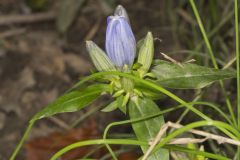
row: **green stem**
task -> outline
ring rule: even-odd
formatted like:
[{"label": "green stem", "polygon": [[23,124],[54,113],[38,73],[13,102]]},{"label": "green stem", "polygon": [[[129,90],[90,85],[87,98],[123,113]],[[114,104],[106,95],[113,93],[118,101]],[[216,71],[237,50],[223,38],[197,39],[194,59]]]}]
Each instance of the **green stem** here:
[{"label": "green stem", "polygon": [[[214,68],[219,69],[218,65],[217,64],[216,59],[213,52],[212,48],[209,41],[204,27],[200,17],[194,1],[195,0],[190,0],[190,3],[191,5],[196,18],[200,29],[205,42],[207,48],[211,58]],[[220,85],[224,94],[226,103],[230,114],[233,121],[235,125],[236,127],[237,125],[237,124],[235,116],[232,108],[233,108],[230,101],[228,96],[224,87],[223,81],[220,81]]]},{"label": "green stem", "polygon": [[205,42],[207,48],[209,52],[212,62],[214,67],[218,69],[218,67],[213,51],[207,36],[202,22],[197,9],[195,4],[194,0],[190,0],[190,3],[191,5],[196,18],[200,29]]},{"label": "green stem", "polygon": [[116,160],[117,160],[117,157],[114,152],[111,148],[109,144],[105,144],[105,145],[113,159]]},{"label": "green stem", "polygon": [[[197,152],[199,156],[201,152],[202,152],[204,151],[193,150],[186,147],[184,147],[177,145],[165,145],[164,147],[165,149],[174,150],[181,152],[183,152],[191,154],[198,155],[196,154]],[[215,154],[205,152],[200,155],[206,159],[210,158],[209,159],[225,160],[229,160],[229,158],[217,155],[218,154]],[[200,157],[199,160],[201,159]],[[214,155],[214,158],[213,156]],[[216,156],[218,157],[215,157]]]},{"label": "green stem", "polygon": [[[240,65],[239,48],[239,31],[238,22],[239,24],[238,19],[238,0],[235,0],[234,3],[235,20],[235,33],[236,43],[235,41],[236,45],[236,60],[237,76],[237,110],[238,126],[239,131],[240,129]],[[237,159],[240,160],[240,147],[238,147],[237,155]]]},{"label": "green stem", "polygon": [[237,76],[237,97],[238,119],[238,127],[240,130],[240,69],[239,71],[240,67],[240,63],[239,50],[239,34],[238,19],[238,2],[239,1],[235,0],[235,22],[236,42],[235,41],[236,45],[236,60]]},{"label": "green stem", "polygon": [[[108,144],[119,145],[131,145],[146,146],[149,144],[146,142],[136,140],[122,139],[106,139],[108,140],[101,139],[97,139],[95,140],[88,140],[74,143],[62,149],[53,155],[50,160],[57,160],[60,156],[69,151],[73,149],[85,146],[94,145]],[[219,155],[208,153],[209,152],[198,151],[192,150],[184,147],[169,145],[165,145],[164,148],[172,150],[180,151],[188,153],[205,156],[207,158],[222,160],[227,160],[228,158]]]},{"label": "green stem", "polygon": [[147,142],[138,141],[136,140],[120,139],[106,139],[108,140],[103,139],[100,139],[96,140],[90,140],[77,142],[70,145],[62,149],[53,155],[50,160],[57,160],[60,156],[69,151],[75,148],[91,145],[94,145],[98,144],[96,145],[105,144],[112,144],[119,145],[117,144],[126,145],[148,145]]},{"label": "green stem", "polygon": [[32,128],[35,122],[36,121],[31,121],[28,126],[24,133],[24,134],[17,146],[9,159],[9,160],[13,160],[17,157],[16,156],[21,148],[24,142]]}]

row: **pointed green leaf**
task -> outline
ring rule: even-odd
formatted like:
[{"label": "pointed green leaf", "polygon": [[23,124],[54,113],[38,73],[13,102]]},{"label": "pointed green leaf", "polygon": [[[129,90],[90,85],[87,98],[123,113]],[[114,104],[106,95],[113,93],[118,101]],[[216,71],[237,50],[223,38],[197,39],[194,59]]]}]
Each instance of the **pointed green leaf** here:
[{"label": "pointed green leaf", "polygon": [[[146,141],[148,142],[154,139],[162,126],[165,122],[163,116],[160,116],[155,118],[133,123],[132,126],[138,140],[142,141]],[[129,105],[129,115],[131,119],[133,119],[142,117],[150,115],[155,113],[160,112],[160,110],[158,106],[151,100],[146,98],[139,98],[136,100],[130,100]],[[169,160],[169,154],[168,150],[164,149],[159,149],[159,150],[152,154],[148,159],[149,160]],[[142,150],[145,154],[146,150],[147,152],[148,146],[141,146]]]},{"label": "pointed green leaf", "polygon": [[33,120],[35,120],[48,117],[59,113],[69,112],[73,112],[77,111],[81,109],[92,102],[101,95],[101,93],[108,91],[109,91],[109,86],[104,84],[95,84],[88,87],[81,91],[73,91],[66,94],[62,96],[57,99],[52,103],[44,108],[34,116]]},{"label": "pointed green leaf", "polygon": [[106,107],[101,110],[103,112],[109,112],[113,111],[118,108],[118,104],[117,101],[114,101],[112,102],[106,106]]},{"label": "pointed green leaf", "polygon": [[218,80],[224,80],[222,79],[232,78],[236,76],[236,73],[232,71],[228,70],[220,70],[201,66],[194,64],[187,63],[181,64],[181,65],[161,60],[159,60],[155,62],[158,64],[152,68],[151,72],[154,73],[157,78],[156,83],[164,87],[172,88],[177,89],[197,89],[202,88]]}]

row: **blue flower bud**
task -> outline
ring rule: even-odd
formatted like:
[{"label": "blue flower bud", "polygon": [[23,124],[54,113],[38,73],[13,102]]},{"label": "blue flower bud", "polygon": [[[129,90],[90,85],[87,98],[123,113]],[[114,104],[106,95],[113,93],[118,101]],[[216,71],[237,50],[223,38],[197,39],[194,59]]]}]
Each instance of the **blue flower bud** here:
[{"label": "blue flower bud", "polygon": [[[107,21],[107,25],[106,38],[105,45],[106,51],[108,56],[111,60],[116,66],[121,67],[125,65],[125,64],[131,66],[133,63],[136,53],[136,41],[129,23],[126,17],[126,11],[124,11],[120,9],[124,7],[118,7],[115,12],[115,16],[109,16]],[[123,14],[124,12],[125,16]]]}]

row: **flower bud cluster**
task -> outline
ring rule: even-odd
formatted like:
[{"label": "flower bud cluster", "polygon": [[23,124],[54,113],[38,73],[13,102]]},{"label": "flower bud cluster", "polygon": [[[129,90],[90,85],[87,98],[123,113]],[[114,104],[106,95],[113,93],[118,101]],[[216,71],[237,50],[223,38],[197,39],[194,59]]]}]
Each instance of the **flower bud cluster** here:
[{"label": "flower bud cluster", "polygon": [[[138,73],[139,77],[143,78],[147,75],[152,63],[153,58],[154,54],[154,45],[152,33],[149,31],[138,49],[138,54],[136,52],[137,51],[136,42],[133,32],[131,28],[129,18],[127,13],[125,9],[120,5],[116,9],[113,16],[109,16],[107,19],[107,24],[105,45],[105,49],[106,53],[93,42],[88,40],[86,43],[87,49],[94,65],[98,71],[118,71],[130,73]],[[115,92],[114,97],[119,97],[123,96],[123,104],[125,104],[131,96],[141,96],[142,94],[139,90],[135,89],[132,80],[125,78],[120,78],[117,76],[113,77],[108,77],[111,82],[111,85],[113,89],[113,92]],[[138,55],[136,64],[138,64],[139,67],[134,70],[134,61],[137,55]]]}]

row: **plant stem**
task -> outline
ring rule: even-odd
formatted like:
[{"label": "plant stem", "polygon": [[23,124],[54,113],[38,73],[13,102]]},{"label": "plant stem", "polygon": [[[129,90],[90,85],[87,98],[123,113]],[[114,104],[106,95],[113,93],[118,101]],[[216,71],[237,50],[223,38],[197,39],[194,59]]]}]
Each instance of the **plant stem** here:
[{"label": "plant stem", "polygon": [[205,30],[202,22],[197,9],[195,4],[194,0],[190,0],[190,3],[191,5],[196,18],[200,29],[205,42],[207,48],[209,52],[212,62],[214,67],[218,69],[218,67],[213,51],[209,41]]},{"label": "plant stem", "polygon": [[[240,73],[238,72],[240,72],[239,68],[240,70],[240,66],[239,49],[239,35],[238,18],[238,0],[235,0],[234,3],[235,19],[235,33],[236,43],[235,41],[236,45],[236,60],[237,76],[237,111],[238,125],[238,129],[240,129]],[[237,155],[237,159],[240,160],[240,147],[238,147]]]},{"label": "plant stem", "polygon": [[[105,139],[107,140],[101,139],[97,139],[95,140],[89,140],[77,142],[69,145],[59,151],[53,155],[50,160],[57,160],[60,156],[69,151],[73,149],[85,146],[94,145],[108,144],[123,145],[130,145],[147,146],[148,144],[148,142],[138,141],[139,140],[121,139]],[[209,152],[197,151],[193,150],[183,147],[170,145],[166,145],[163,147],[170,150],[174,150],[193,154],[200,155],[204,156],[208,158],[222,160],[227,160],[228,158],[219,155],[208,153]]]},{"label": "plant stem", "polygon": [[[200,17],[194,1],[195,0],[190,0],[190,3],[191,5],[196,18],[201,32],[205,42],[207,48],[213,64],[214,68],[219,69],[218,65],[217,64],[216,59],[214,55],[213,51],[208,38],[204,27]],[[237,125],[237,124],[235,116],[233,110],[233,108],[227,94],[225,89],[224,86],[223,81],[220,81],[220,85],[222,89],[228,109],[232,119],[236,127]]]},{"label": "plant stem", "polygon": [[32,128],[35,122],[36,121],[30,121],[28,126],[24,133],[24,134],[17,146],[9,159],[10,160],[14,160],[16,157],[24,142]]}]

